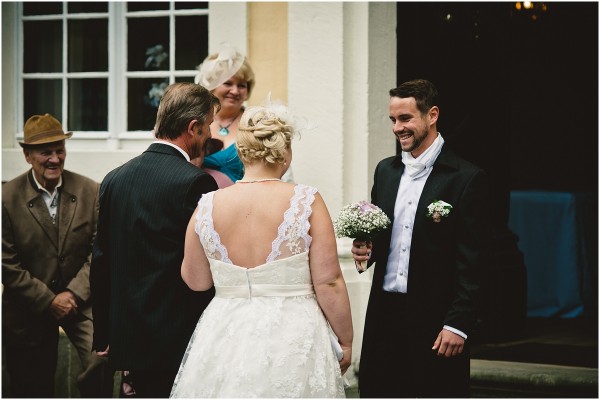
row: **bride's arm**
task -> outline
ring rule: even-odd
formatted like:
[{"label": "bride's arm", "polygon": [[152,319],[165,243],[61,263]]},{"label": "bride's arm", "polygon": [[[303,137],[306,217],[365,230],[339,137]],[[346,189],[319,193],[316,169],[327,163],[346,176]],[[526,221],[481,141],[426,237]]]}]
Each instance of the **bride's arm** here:
[{"label": "bride's arm", "polygon": [[344,352],[344,357],[340,363],[343,374],[350,365],[352,353],[353,330],[349,299],[347,290],[338,259],[337,248],[332,221],[326,206],[321,196],[317,192],[312,207],[312,214],[309,221],[311,225],[309,232],[312,238],[309,256],[311,275],[318,302],[337,337]]},{"label": "bride's arm", "polygon": [[197,207],[189,222],[186,232],[185,240],[184,257],[181,268],[181,275],[184,281],[192,290],[199,291],[205,291],[211,288],[213,285],[212,277],[210,271],[210,265],[198,236],[195,231],[196,216],[198,209]]}]

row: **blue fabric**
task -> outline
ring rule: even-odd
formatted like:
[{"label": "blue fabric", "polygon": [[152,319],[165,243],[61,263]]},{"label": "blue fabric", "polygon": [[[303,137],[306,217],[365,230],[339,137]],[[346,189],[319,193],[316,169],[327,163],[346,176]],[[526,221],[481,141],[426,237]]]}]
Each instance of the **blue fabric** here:
[{"label": "blue fabric", "polygon": [[238,156],[236,147],[232,143],[230,146],[224,149],[205,157],[203,167],[214,169],[226,174],[234,183],[238,180],[242,179],[244,172],[244,168],[242,163]]},{"label": "blue fabric", "polygon": [[523,252],[527,271],[527,316],[532,317],[555,317],[570,318],[597,311],[598,260],[597,255],[598,246],[597,225],[598,218],[597,201],[597,194],[585,193],[533,191],[512,191],[511,196],[509,222],[509,227],[518,237],[518,247]]}]

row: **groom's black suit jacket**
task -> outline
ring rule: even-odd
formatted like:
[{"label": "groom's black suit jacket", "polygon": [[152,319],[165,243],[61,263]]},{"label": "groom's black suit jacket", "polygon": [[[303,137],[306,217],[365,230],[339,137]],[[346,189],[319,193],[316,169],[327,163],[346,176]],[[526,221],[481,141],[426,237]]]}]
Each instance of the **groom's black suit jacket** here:
[{"label": "groom's black suit jacket", "polygon": [[[485,266],[488,247],[490,212],[489,190],[485,173],[479,168],[457,156],[444,145],[425,184],[418,203],[413,228],[409,264],[407,291],[407,318],[401,322],[406,328],[414,333],[410,336],[424,340],[430,349],[443,326],[448,325],[471,336],[476,318],[479,274]],[[375,263],[372,285],[367,309],[360,369],[376,374],[374,369],[387,367],[383,365],[371,365],[369,355],[378,340],[373,333],[378,321],[387,321],[397,318],[393,310],[381,308],[382,287],[389,253],[392,230],[391,226],[374,239],[372,254],[369,264]],[[396,198],[402,174],[405,168],[399,155],[381,161],[376,168],[371,196],[372,202],[380,207],[393,222]],[[427,214],[427,206],[437,200],[441,200],[453,205],[452,211],[439,222],[434,222]],[[391,346],[410,346],[414,343],[390,343]],[[404,360],[392,360],[399,362],[408,362]]]},{"label": "groom's black suit jacket", "polygon": [[218,189],[217,184],[212,177],[186,160],[178,150],[168,145],[153,143],[144,153],[112,171],[103,180],[100,190],[100,211],[97,236],[94,245],[90,276],[94,319],[94,350],[103,351],[110,344],[109,359],[111,366],[118,370],[144,370],[148,371],[177,370],[198,318],[212,297],[212,292],[199,293],[191,291],[182,280],[180,270],[183,257],[185,232],[190,218],[202,194]]}]

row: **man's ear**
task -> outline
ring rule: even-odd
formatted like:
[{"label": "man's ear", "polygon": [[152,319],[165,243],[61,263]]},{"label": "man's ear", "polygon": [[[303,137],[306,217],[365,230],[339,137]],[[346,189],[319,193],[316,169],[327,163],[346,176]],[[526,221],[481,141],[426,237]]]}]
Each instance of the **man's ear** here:
[{"label": "man's ear", "polygon": [[429,111],[428,116],[429,118],[429,122],[430,126],[435,125],[439,116],[439,109],[437,106],[433,106]]},{"label": "man's ear", "polygon": [[31,164],[30,154],[30,150],[23,148],[23,152],[25,159],[28,164]]},{"label": "man's ear", "polygon": [[194,132],[194,128],[199,122],[199,121],[195,119],[193,120],[192,120],[188,123],[187,130],[186,132],[193,135],[195,134]]}]

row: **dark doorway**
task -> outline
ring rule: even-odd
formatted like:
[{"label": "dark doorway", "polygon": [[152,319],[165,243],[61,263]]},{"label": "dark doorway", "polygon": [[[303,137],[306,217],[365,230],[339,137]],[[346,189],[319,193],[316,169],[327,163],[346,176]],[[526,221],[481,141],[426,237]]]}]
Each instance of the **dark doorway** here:
[{"label": "dark doorway", "polygon": [[494,183],[497,205],[507,213],[510,190],[597,191],[598,179],[598,3],[533,3],[533,9],[518,8],[515,2],[490,3],[454,2],[449,3],[399,2],[397,6],[398,70],[396,79],[400,82],[415,78],[429,79],[437,85],[441,95],[439,129],[448,144],[466,158],[486,169]]},{"label": "dark doorway", "polygon": [[[463,157],[487,170],[492,186],[494,203],[491,217],[497,223],[495,241],[496,262],[487,271],[484,298],[484,318],[481,338],[503,339],[515,334],[524,321],[526,302],[526,278],[523,256],[517,248],[517,239],[507,227],[511,191],[532,190],[598,193],[598,4],[594,2],[564,2],[532,3],[531,9],[518,2],[397,2],[397,83],[416,78],[425,78],[435,83],[441,95],[438,128],[448,145]],[[591,277],[592,287],[591,304],[597,304],[597,270]],[[592,271],[597,267],[597,248],[589,248],[589,258]],[[585,218],[587,223],[596,225],[587,231],[597,234],[597,214]],[[590,313],[597,319],[597,308]]]}]

